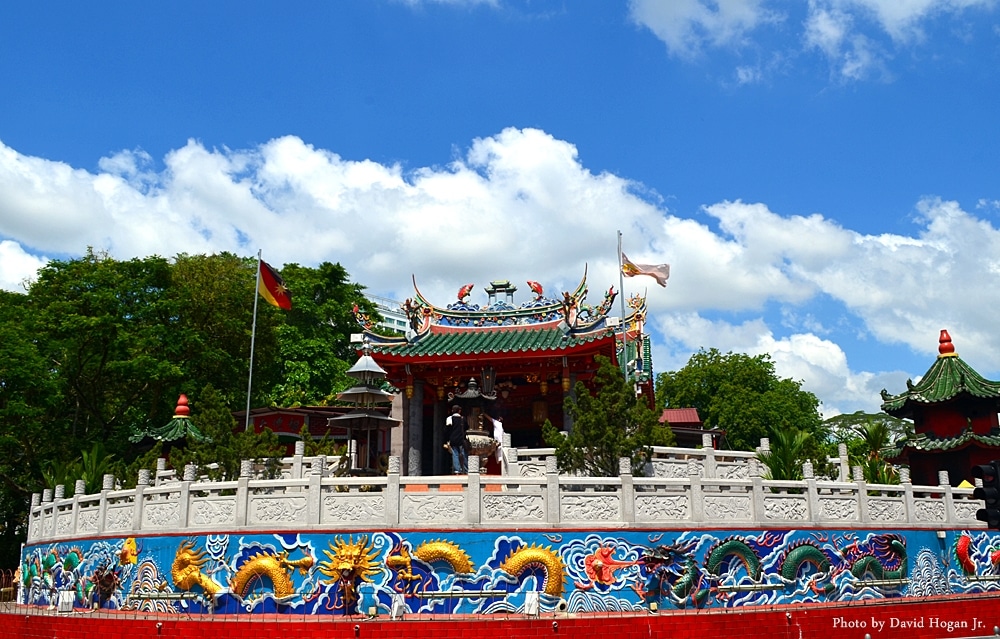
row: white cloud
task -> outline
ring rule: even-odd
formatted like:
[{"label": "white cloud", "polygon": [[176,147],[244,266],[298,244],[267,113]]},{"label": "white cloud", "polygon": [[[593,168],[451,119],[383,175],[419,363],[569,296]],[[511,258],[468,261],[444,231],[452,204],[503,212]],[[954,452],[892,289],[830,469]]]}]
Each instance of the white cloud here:
[{"label": "white cloud", "polygon": [[[854,82],[873,79],[888,80],[892,78],[890,63],[897,50],[929,45],[928,27],[945,20],[972,15],[972,11],[993,11],[998,0],[809,0],[801,25],[790,23],[791,30],[801,26],[801,33],[796,34],[804,51],[819,51],[828,62],[833,79],[838,82]],[[772,51],[771,56],[785,63],[798,57],[799,45],[788,45],[785,30],[788,14],[800,11],[798,7],[773,0],[630,0],[629,16],[633,22],[648,29],[665,44],[670,55],[689,60],[702,59],[708,53],[725,49],[736,51],[749,48]],[[737,85],[757,84],[777,69],[770,66],[749,65],[741,58],[732,69]],[[782,26],[775,41],[775,31],[767,27]],[[965,29],[962,38],[971,37]]]},{"label": "white cloud", "polygon": [[48,262],[48,258],[35,256],[25,251],[19,243],[9,240],[2,240],[0,244],[0,289],[11,291],[24,292],[26,288],[26,284],[33,280],[38,270]]},{"label": "white cloud", "polygon": [[629,8],[631,18],[638,24],[650,29],[656,36],[666,44],[670,53],[683,57],[694,57],[707,46],[715,47],[738,46],[742,44],[749,33],[762,24],[773,22],[780,19],[779,13],[763,9],[764,0],[672,0],[668,3],[657,0],[631,0]]},{"label": "white cloud", "polygon": [[650,324],[658,328],[657,371],[680,367],[699,346],[772,354],[781,375],[801,380],[825,402],[825,411],[877,410],[879,388],[899,388],[906,376],[887,363],[886,370],[859,370],[830,334],[839,319],[812,311],[816,299],[828,300],[862,338],[933,355],[938,329],[950,328],[960,352],[972,353],[982,371],[1000,370],[1000,342],[992,310],[1000,305],[1000,291],[993,284],[1000,272],[1000,230],[949,202],[927,198],[916,205],[913,235],[862,235],[819,215],[782,215],[763,204],[726,201],[704,207],[703,218],[682,218],[639,196],[643,187],[615,175],[592,172],[582,165],[575,147],[538,129],[507,129],[496,135],[474,140],[465,154],[444,167],[425,167],[409,172],[368,160],[348,160],[289,135],[247,150],[209,149],[194,140],[167,154],[159,172],[142,152],[123,152],[101,160],[97,174],[21,154],[0,144],[0,212],[0,285],[13,291],[45,261],[41,254],[80,255],[89,244],[119,257],[229,251],[250,256],[260,247],[271,263],[337,261],[374,293],[402,299],[411,295],[410,274],[430,300],[446,305],[464,283],[476,283],[472,302],[485,302],[482,286],[493,279],[539,280],[552,298],[577,284],[585,269],[594,295],[617,282],[617,231],[621,229],[630,258],[643,263],[671,262],[672,276],[666,292],[642,278],[626,280],[626,293],[649,291]]}]

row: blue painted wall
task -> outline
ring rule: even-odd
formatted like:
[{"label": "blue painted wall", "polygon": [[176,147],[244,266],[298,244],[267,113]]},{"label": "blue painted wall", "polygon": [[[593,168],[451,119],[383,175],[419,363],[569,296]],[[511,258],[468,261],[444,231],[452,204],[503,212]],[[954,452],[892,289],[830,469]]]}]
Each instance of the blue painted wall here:
[{"label": "blue painted wall", "polygon": [[209,594],[217,613],[358,614],[388,614],[394,600],[410,613],[490,613],[523,610],[530,592],[538,592],[541,610],[602,611],[684,608],[708,608],[888,598],[1000,590],[1000,585],[988,577],[1000,574],[1000,535],[980,530],[973,531],[893,530],[760,530],[638,531],[481,531],[225,534],[87,540],[25,547],[20,567],[23,602],[47,606],[56,602],[60,591],[71,591],[76,606],[169,611],[208,612],[203,599],[169,599],[181,593]]}]

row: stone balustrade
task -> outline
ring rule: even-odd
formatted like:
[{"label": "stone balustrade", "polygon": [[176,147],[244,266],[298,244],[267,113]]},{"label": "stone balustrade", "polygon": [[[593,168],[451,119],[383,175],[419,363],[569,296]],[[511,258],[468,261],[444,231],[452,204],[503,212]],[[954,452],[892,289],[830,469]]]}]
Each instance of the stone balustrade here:
[{"label": "stone balustrade", "polygon": [[108,535],[122,536],[161,533],[317,528],[407,528],[544,526],[615,526],[628,528],[775,527],[913,527],[920,528],[983,527],[974,517],[982,502],[972,499],[972,490],[952,488],[943,474],[940,486],[913,486],[905,474],[901,485],[873,485],[846,478],[846,460],[836,481],[814,477],[809,466],[802,481],[772,481],[763,479],[753,453],[704,449],[656,448],[648,477],[633,477],[627,460],[622,459],[619,477],[583,477],[558,474],[552,449],[505,449],[507,476],[480,475],[478,458],[472,457],[468,476],[401,476],[399,458],[390,458],[386,477],[341,477],[331,474],[339,460],[298,455],[282,460],[275,479],[262,479],[262,469],[246,461],[237,480],[214,483],[186,468],[181,478],[161,465],[155,473],[141,472],[135,489],[117,490],[113,476],[105,476],[102,492],[86,496],[79,484],[68,498],[63,487],[32,497],[28,543]]}]

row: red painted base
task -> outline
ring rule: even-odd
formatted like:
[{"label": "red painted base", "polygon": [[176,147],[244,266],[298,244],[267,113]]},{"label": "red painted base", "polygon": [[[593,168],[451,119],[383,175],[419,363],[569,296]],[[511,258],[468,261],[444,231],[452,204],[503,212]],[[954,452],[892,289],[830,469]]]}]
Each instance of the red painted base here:
[{"label": "red painted base", "polygon": [[141,637],[172,639],[304,639],[432,637],[436,639],[467,639],[474,636],[497,637],[508,639],[551,637],[635,639],[653,637],[677,639],[699,639],[736,636],[748,639],[796,639],[865,638],[935,639],[994,635],[994,628],[1000,625],[1000,594],[885,600],[840,604],[775,606],[767,609],[746,608],[616,614],[575,614],[549,613],[537,618],[503,615],[470,617],[410,616],[403,620],[334,617],[299,619],[264,615],[197,617],[102,611],[94,613],[78,612],[61,614],[33,607],[6,605],[0,611],[0,637],[31,639],[71,638],[76,639],[134,639]]}]

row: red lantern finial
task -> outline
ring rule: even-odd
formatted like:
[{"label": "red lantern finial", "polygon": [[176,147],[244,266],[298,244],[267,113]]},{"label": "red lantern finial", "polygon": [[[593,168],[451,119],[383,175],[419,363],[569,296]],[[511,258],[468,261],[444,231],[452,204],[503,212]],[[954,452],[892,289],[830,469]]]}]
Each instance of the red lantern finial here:
[{"label": "red lantern finial", "polygon": [[939,342],[939,355],[947,355],[954,354],[955,349],[950,336],[947,330],[942,329],[940,333]]},{"label": "red lantern finial", "polygon": [[188,400],[185,394],[180,394],[177,405],[174,413],[174,417],[189,417],[190,413],[190,409],[188,405]]}]

